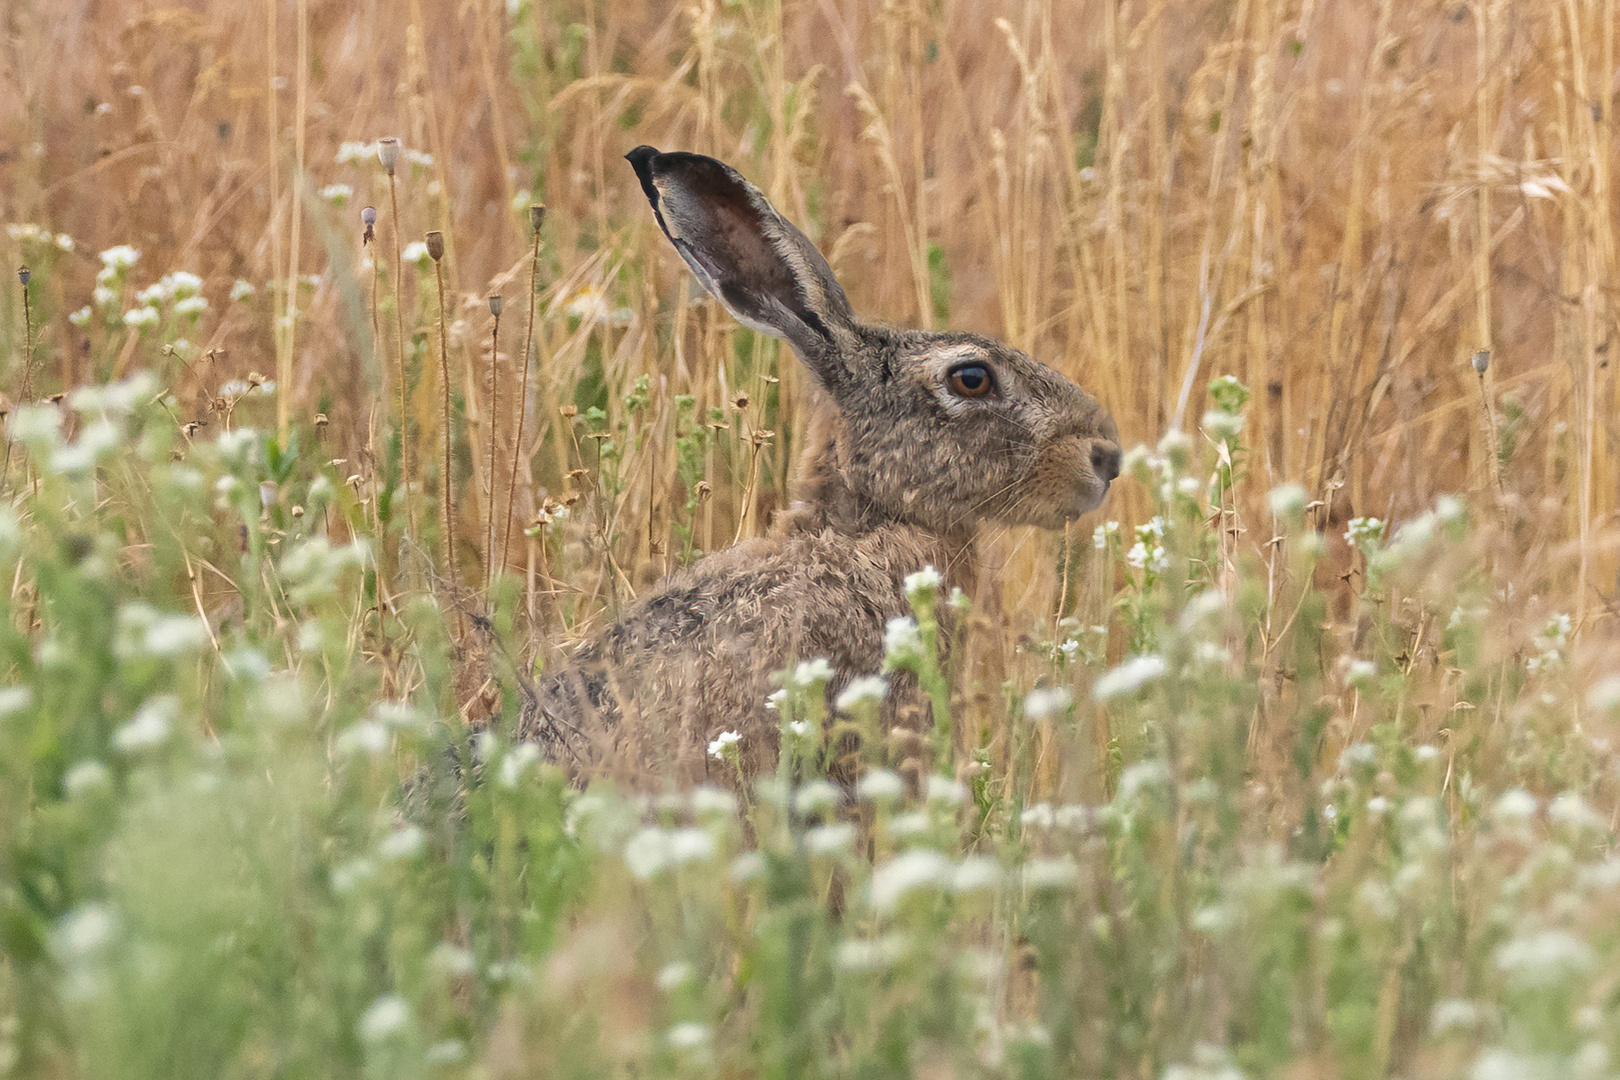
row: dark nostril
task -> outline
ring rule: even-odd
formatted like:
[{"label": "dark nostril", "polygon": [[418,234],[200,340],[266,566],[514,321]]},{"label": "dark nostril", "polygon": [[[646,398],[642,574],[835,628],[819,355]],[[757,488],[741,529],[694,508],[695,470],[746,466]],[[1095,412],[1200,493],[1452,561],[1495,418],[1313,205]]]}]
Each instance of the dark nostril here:
[{"label": "dark nostril", "polygon": [[1113,481],[1119,474],[1121,454],[1117,444],[1099,441],[1093,444],[1090,457],[1093,467],[1099,478],[1106,483]]}]

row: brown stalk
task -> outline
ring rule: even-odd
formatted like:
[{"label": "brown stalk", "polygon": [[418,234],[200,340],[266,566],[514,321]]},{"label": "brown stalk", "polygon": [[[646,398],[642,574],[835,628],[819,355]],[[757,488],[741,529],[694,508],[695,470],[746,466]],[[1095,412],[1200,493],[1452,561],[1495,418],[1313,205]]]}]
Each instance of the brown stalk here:
[{"label": "brown stalk", "polygon": [[502,564],[506,564],[511,539],[513,504],[519,460],[522,455],[524,426],[535,316],[536,298],[538,283],[538,259],[540,243],[540,230],[544,222],[545,205],[537,204],[530,207],[530,217],[533,234],[533,248],[531,256],[531,279],[529,288],[526,336],[521,362],[523,372],[519,398],[519,411],[513,449],[504,524],[505,536],[502,546]]}]

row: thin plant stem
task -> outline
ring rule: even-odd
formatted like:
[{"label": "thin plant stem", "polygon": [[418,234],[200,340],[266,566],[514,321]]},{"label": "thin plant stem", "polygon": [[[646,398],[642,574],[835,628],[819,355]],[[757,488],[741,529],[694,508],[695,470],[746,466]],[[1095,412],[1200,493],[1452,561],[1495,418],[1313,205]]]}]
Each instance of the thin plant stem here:
[{"label": "thin plant stem", "polygon": [[533,341],[538,280],[538,260],[540,245],[540,226],[543,222],[545,210],[543,204],[531,208],[532,222],[534,226],[533,247],[531,255],[531,279],[529,289],[525,343],[521,359],[522,373],[516,433],[514,440],[504,524],[505,538],[502,547],[502,564],[506,563],[511,540],[513,505],[518,467],[522,452],[531,352]]},{"label": "thin plant stem", "polygon": [[487,423],[489,428],[487,460],[488,464],[487,475],[488,488],[486,496],[485,562],[486,568],[485,589],[487,593],[493,582],[495,571],[496,532],[494,507],[498,494],[496,475],[498,470],[497,451],[499,364],[498,355],[498,345],[500,318],[500,308],[496,298],[491,297],[493,323],[490,371],[492,375]]},{"label": "thin plant stem", "polygon": [[[444,290],[442,266],[442,237],[437,248],[441,256],[434,259],[438,301],[437,307],[441,366],[441,384],[443,468],[441,483],[446,573],[453,592],[457,579],[454,536],[454,504],[451,471],[452,435],[450,419],[450,378],[446,332]],[[430,252],[436,250],[432,241],[435,234],[430,234]]]},{"label": "thin plant stem", "polygon": [[401,226],[397,208],[396,177],[390,168],[389,178],[390,205],[395,256],[394,271],[394,297],[396,320],[396,352],[400,402],[399,425],[402,483],[405,498],[407,528],[412,538],[419,535],[414,501],[412,496],[413,478],[409,433],[408,393],[405,358],[405,344],[401,290],[402,267],[400,238]]}]

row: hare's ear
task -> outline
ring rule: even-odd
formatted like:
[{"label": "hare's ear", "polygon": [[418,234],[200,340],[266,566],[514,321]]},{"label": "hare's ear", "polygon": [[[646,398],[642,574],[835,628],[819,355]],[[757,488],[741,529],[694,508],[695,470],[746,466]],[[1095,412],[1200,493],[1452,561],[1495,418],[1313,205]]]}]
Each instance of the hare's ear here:
[{"label": "hare's ear", "polygon": [[842,381],[844,356],[848,356],[854,323],[848,301],[824,257],[803,234],[772,207],[761,192],[730,167],[715,159],[685,152],[664,153],[642,145],[625,156],[635,170],[659,224],[705,288],[743,324],[789,341],[809,367],[827,384]]}]

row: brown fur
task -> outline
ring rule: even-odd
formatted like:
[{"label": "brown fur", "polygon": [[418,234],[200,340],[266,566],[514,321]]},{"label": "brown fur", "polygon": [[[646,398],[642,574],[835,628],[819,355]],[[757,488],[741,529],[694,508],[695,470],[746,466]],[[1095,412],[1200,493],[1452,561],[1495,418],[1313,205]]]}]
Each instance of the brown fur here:
[{"label": "brown fur", "polygon": [[[706,742],[724,730],[741,731],[745,772],[769,769],[776,755],[776,715],[765,707],[772,674],[798,659],[826,657],[837,672],[829,696],[856,675],[879,672],[887,620],[909,614],[902,583],[906,575],[933,564],[952,586],[973,590],[973,539],[980,520],[1058,528],[1099,504],[1118,468],[1117,430],[1095,400],[1050,368],[990,339],[963,333],[926,333],[861,323],[820,253],[741,176],[714,159],[641,147],[629,155],[661,226],[707,289],[744,323],[788,340],[818,383],[794,507],[779,516],[774,536],[738,544],[671,576],[543,681],[523,717],[522,735],[545,742],[556,760],[595,770],[619,761],[638,771],[663,765],[685,782],[704,774]],[[994,387],[980,397],[962,392],[951,376],[966,367],[982,368]],[[912,686],[892,687],[885,721],[922,707]]]}]

